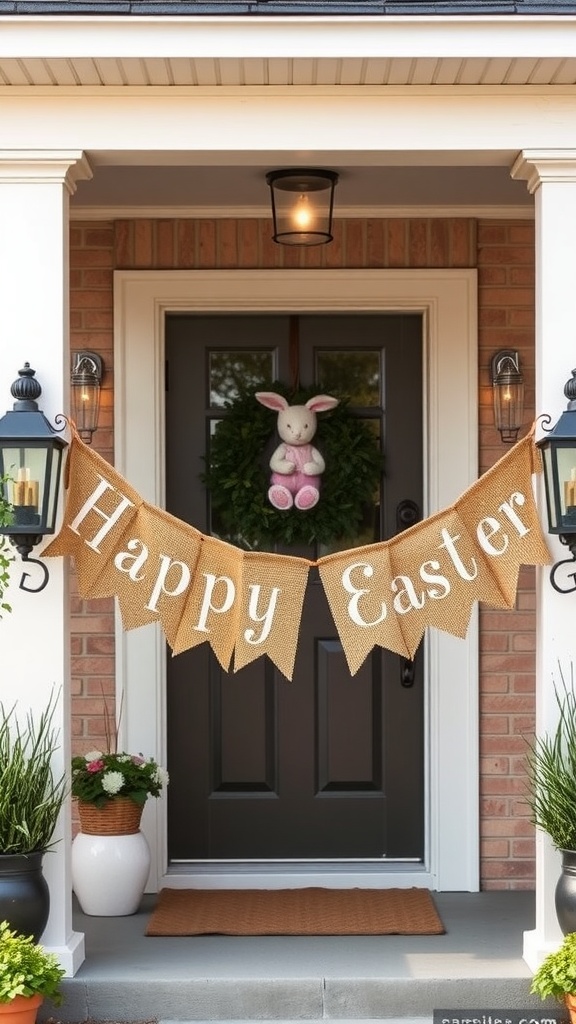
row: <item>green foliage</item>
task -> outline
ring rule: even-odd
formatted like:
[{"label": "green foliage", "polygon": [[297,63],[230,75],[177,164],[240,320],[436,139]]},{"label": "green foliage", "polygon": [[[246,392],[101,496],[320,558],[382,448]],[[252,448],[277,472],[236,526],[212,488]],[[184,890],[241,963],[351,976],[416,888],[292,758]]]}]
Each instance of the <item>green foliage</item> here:
[{"label": "green foliage", "polygon": [[576,933],[570,933],[565,936],[562,944],[559,949],[549,954],[534,975],[532,981],[531,992],[538,995],[543,999],[550,996],[562,1000],[565,993],[576,993]]},{"label": "green foliage", "polygon": [[10,930],[7,922],[3,920],[0,924],[0,1003],[8,1003],[18,996],[28,997],[38,995],[48,998],[58,1006],[62,1002],[60,983],[65,974],[55,954],[45,952],[41,946],[35,943],[31,936],[27,937]]},{"label": "green foliage", "polygon": [[50,849],[52,837],[66,792],[64,774],[58,781],[54,778],[51,765],[54,752],[58,749],[58,734],[52,727],[56,699],[53,694],[37,725],[29,712],[24,729],[15,718],[15,704],[8,712],[0,702],[0,854],[21,854]]},{"label": "green foliage", "polygon": [[[2,616],[2,612],[11,612],[11,606],[4,599],[4,595],[9,583],[9,567],[14,558],[10,545],[9,539],[4,535],[0,534],[0,619]],[[5,496],[5,489],[8,479],[7,475],[0,478],[0,528],[8,526],[12,522],[13,516],[13,509],[11,504]]]},{"label": "green foliage", "polygon": [[286,510],[275,509],[267,500],[270,474],[268,460],[277,442],[272,444],[276,425],[276,415],[258,403],[254,396],[256,390],[271,390],[283,395],[292,404],[302,404],[318,392],[315,388],[292,393],[278,381],[241,389],[238,399],[227,404],[225,417],[219,423],[212,439],[206,470],[202,477],[210,491],[214,519],[222,528],[217,532],[221,538],[245,548],[270,549],[276,544],[291,545],[332,544],[357,537],[367,511],[373,506],[382,471],[382,460],[378,440],[368,424],[350,412],[345,397],[333,411],[319,414],[317,432],[313,442],[325,458],[326,470],[322,477],[321,496],[317,506],[303,512],[293,507]]},{"label": "green foliage", "polygon": [[559,711],[558,723],[554,733],[535,738],[528,760],[528,774],[530,785],[529,803],[531,808],[533,823],[549,835],[555,847],[561,850],[576,850],[576,694],[563,680],[563,693],[554,690]]},{"label": "green foliage", "polygon": [[102,809],[115,796],[129,797],[136,804],[143,806],[148,796],[158,797],[162,789],[169,781],[168,773],[151,758],[146,759],[140,755],[131,755],[127,753],[105,753],[95,750],[83,756],[79,755],[72,758],[72,796]]}]

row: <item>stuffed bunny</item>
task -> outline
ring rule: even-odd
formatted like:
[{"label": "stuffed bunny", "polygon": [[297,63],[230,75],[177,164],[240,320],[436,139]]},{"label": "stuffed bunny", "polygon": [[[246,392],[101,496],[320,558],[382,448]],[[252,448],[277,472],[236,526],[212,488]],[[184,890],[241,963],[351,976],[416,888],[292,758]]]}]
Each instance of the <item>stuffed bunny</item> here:
[{"label": "stuffed bunny", "polygon": [[320,494],[320,477],[325,469],[325,463],[319,451],[310,443],[315,434],[317,423],[316,413],[329,410],[338,405],[338,400],[330,396],[319,395],[309,399],[304,405],[290,406],[284,397],[273,392],[257,392],[254,397],[264,406],[278,412],[277,427],[282,442],[272,455],[269,465],[272,470],[271,483],[268,493],[269,502],[277,509],[284,510],[294,506],[300,510],[310,509],[317,504]]}]

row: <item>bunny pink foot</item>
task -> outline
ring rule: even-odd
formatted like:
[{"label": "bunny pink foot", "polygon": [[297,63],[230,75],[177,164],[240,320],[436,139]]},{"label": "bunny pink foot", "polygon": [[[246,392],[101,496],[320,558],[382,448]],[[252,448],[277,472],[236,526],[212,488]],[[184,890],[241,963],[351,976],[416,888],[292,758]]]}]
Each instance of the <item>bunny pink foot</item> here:
[{"label": "bunny pink foot", "polygon": [[293,498],[291,493],[284,485],[275,484],[269,488],[268,497],[271,504],[276,508],[280,510],[284,510],[290,508],[293,504]]},{"label": "bunny pink foot", "polygon": [[298,492],[295,497],[294,502],[296,506],[299,510],[306,510],[310,509],[316,505],[319,499],[319,492],[317,488],[309,485],[305,485]]}]

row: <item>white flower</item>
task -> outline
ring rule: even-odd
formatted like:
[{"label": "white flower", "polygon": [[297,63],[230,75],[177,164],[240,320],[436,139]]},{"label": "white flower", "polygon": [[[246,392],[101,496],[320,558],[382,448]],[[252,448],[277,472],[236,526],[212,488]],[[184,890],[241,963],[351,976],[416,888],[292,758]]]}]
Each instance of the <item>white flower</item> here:
[{"label": "white flower", "polygon": [[118,754],[117,757],[118,762],[125,763],[123,762],[128,762],[132,760],[131,755],[124,753],[122,754]]},{"label": "white flower", "polygon": [[104,756],[100,750],[92,750],[84,755],[85,759],[87,763],[99,760]]},{"label": "white flower", "polygon": [[102,787],[106,793],[113,795],[118,793],[122,788],[124,784],[124,778],[121,772],[110,771],[105,773],[102,778]]},{"label": "white flower", "polygon": [[154,781],[162,787],[168,785],[169,781],[169,774],[167,770],[158,765],[154,774]]}]

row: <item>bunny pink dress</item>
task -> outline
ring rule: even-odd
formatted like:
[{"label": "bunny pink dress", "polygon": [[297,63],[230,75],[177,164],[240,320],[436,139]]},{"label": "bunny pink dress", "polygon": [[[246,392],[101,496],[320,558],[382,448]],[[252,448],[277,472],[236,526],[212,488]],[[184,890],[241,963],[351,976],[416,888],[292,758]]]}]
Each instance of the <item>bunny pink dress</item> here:
[{"label": "bunny pink dress", "polygon": [[268,493],[270,503],[279,509],[287,509],[294,503],[298,509],[304,510],[311,508],[318,502],[319,497],[320,475],[311,476],[304,473],[302,468],[308,463],[313,462],[313,446],[309,444],[297,446],[284,443],[284,449],[283,458],[287,461],[294,463],[296,468],[294,472],[287,474],[273,472],[271,476],[271,486]]}]

